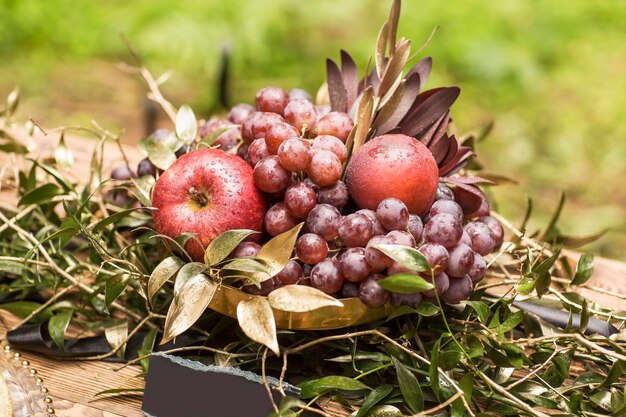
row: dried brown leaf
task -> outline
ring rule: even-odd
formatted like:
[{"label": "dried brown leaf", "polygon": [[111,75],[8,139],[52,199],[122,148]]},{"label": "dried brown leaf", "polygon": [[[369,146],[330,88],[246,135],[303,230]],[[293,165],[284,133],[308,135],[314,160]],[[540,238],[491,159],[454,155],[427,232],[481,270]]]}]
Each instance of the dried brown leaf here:
[{"label": "dried brown leaf", "polygon": [[408,59],[410,52],[410,48],[411,44],[409,40],[404,39],[400,41],[396,50],[396,54],[392,56],[387,64],[378,89],[377,94],[378,97],[383,97],[390,90],[392,86],[398,82],[398,78],[402,77],[402,73]]},{"label": "dried brown leaf", "polygon": [[385,68],[386,60],[385,59],[389,33],[389,23],[390,22],[386,21],[381,28],[379,32],[377,40],[375,60],[376,68],[376,72],[379,78],[382,77]]},{"label": "dried brown leaf", "polygon": [[354,154],[364,143],[372,123],[374,100],[372,87],[368,87],[363,93],[359,104],[356,117],[355,132],[352,147],[352,154]]},{"label": "dried brown leaf", "polygon": [[341,308],[343,305],[340,301],[330,296],[323,292],[312,287],[300,285],[286,285],[271,292],[268,296],[268,301],[272,307],[281,310],[291,312],[309,312],[324,307],[332,306]]},{"label": "dried brown leaf", "polygon": [[276,355],[280,354],[277,338],[276,326],[272,309],[267,299],[263,297],[253,296],[246,300],[241,300],[237,306],[237,318],[240,326],[243,331],[249,338],[270,348]]},{"label": "dried brown leaf", "polygon": [[400,14],[401,10],[401,0],[395,0],[390,11],[388,32],[389,30],[388,41],[388,46],[390,58],[394,55],[396,50],[396,40],[399,21]]}]

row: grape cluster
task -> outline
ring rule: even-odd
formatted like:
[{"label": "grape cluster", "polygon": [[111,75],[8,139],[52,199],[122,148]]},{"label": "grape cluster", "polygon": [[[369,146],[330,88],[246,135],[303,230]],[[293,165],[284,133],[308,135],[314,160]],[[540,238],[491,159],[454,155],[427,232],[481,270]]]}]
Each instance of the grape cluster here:
[{"label": "grape cluster", "polygon": [[[440,183],[435,200],[425,217],[410,213],[403,201],[388,197],[374,210],[356,208],[341,177],[348,157],[345,143],[354,125],[348,114],[330,111],[326,106],[315,106],[304,90],[285,91],[275,87],[266,87],[256,95],[256,108],[243,104],[235,106],[228,115],[228,122],[211,122],[213,127],[227,123],[236,124],[240,138],[238,146],[228,137],[220,138],[219,146],[226,150],[245,148],[241,154],[254,169],[254,182],[273,203],[265,216],[265,230],[269,236],[276,236],[304,221],[304,228],[295,245],[295,256],[281,273],[258,288],[254,286],[243,287],[248,292],[265,295],[282,285],[309,285],[336,297],[359,297],[364,304],[373,308],[386,304],[415,306],[423,300],[439,298],[448,303],[457,303],[467,298],[486,273],[486,256],[503,244],[503,229],[499,222],[489,215],[489,205],[477,208],[467,202],[467,195]],[[419,250],[429,262],[430,270],[418,274],[434,285],[434,289],[416,294],[391,293],[377,284],[380,279],[399,273],[415,274],[371,246],[378,244],[404,245]],[[255,256],[259,245],[244,241],[230,256]]]}]

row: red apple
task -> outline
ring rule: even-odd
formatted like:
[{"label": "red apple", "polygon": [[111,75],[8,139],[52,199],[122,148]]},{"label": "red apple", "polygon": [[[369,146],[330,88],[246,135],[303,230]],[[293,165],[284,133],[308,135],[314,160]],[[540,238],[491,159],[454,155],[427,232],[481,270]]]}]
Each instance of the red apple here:
[{"label": "red apple", "polygon": [[214,238],[225,231],[233,229],[248,229],[261,232],[267,205],[262,194],[253,183],[253,170],[244,160],[237,156],[218,149],[205,148],[194,151],[182,156],[160,176],[154,187],[152,203],[156,209],[153,213],[156,229],[160,233],[174,238],[186,232],[195,233],[200,241],[191,238],[184,247],[195,261],[202,261],[205,249]]},{"label": "red apple", "polygon": [[421,216],[427,212],[435,198],[439,179],[437,163],[429,149],[416,139],[402,134],[390,134],[380,136],[372,139],[363,145],[352,157],[348,165],[346,175],[346,183],[351,197],[360,208],[376,210],[380,201],[391,197],[399,199],[406,205],[410,212]]}]

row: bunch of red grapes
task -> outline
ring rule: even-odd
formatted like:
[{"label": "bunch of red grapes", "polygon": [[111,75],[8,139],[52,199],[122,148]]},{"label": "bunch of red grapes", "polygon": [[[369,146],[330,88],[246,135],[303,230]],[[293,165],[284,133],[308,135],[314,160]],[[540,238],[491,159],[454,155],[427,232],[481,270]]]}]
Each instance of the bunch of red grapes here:
[{"label": "bunch of red grapes", "polygon": [[[274,236],[289,230],[304,221],[305,226],[295,245],[295,257],[275,278],[263,282],[260,288],[250,284],[243,288],[248,292],[264,296],[282,285],[309,285],[331,295],[344,298],[357,297],[368,307],[376,308],[391,302],[393,306],[407,305],[414,307],[423,300],[433,300],[437,295],[445,302],[455,304],[469,297],[477,283],[484,277],[487,267],[484,257],[501,246],[504,234],[501,224],[489,214],[489,207],[484,203],[478,211],[466,214],[457,202],[452,189],[440,181],[435,199],[428,213],[422,217],[409,211],[403,202],[395,198],[383,199],[375,210],[358,208],[351,199],[342,176],[348,153],[345,143],[355,123],[347,113],[331,111],[329,106],[315,106],[305,91],[298,89],[288,92],[276,87],[266,87],[256,95],[256,107],[241,103],[231,109],[226,120],[212,119],[201,125],[200,136],[205,137],[219,130],[224,130],[213,144],[226,151],[238,154],[253,167],[255,185],[265,193],[272,204],[265,217],[264,226],[268,235]],[[397,244],[417,249],[427,260],[431,269],[418,274],[434,285],[433,289],[421,293],[405,294],[388,292],[377,283],[382,278],[400,273],[416,273],[408,270],[372,246],[378,244]],[[245,241],[238,245],[230,257],[255,257],[260,249],[259,243]],[[138,165],[137,175],[156,174],[156,169],[147,158]],[[161,130],[152,135],[154,139],[173,133]],[[177,151],[177,157],[189,151],[188,146]]]},{"label": "bunch of red grapes", "polygon": [[[483,257],[499,247],[503,240],[503,229],[499,222],[489,215],[489,207],[483,207],[469,219],[455,199],[452,190],[440,182],[436,198],[428,214],[422,217],[409,212],[403,201],[393,198],[382,200],[376,210],[358,209],[351,200],[346,184],[342,180],[343,167],[349,155],[345,143],[354,125],[349,115],[341,112],[331,112],[328,106],[315,106],[306,92],[296,89],[288,93],[280,88],[267,87],[257,93],[256,108],[242,103],[232,108],[226,120],[211,120],[201,127],[201,137],[230,124],[239,125],[223,133],[215,143],[225,150],[235,150],[254,167],[254,181],[273,204],[265,216],[265,231],[273,237],[305,221],[302,234],[296,242],[294,259],[273,279],[264,282],[260,289],[254,286],[243,287],[249,292],[265,295],[281,285],[310,285],[328,294],[340,297],[359,297],[364,304],[373,308],[382,306],[389,301],[395,306],[406,305],[415,307],[421,300],[435,297],[435,291],[444,302],[457,303],[469,297],[475,286],[485,275],[486,263]],[[391,293],[376,283],[382,278],[399,273],[412,273],[370,245],[375,244],[398,244],[418,249],[427,259],[432,269],[419,274],[433,284],[436,289],[420,293],[409,294]],[[244,241],[232,253],[232,257],[255,256],[260,249],[260,244]]]}]

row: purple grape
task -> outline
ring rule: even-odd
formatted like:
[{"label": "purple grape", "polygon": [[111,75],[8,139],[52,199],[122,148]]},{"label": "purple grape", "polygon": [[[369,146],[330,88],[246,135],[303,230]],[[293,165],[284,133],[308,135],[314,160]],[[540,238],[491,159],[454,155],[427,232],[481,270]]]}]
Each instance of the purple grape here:
[{"label": "purple grape", "polygon": [[140,177],[147,175],[156,176],[157,172],[157,169],[147,157],[139,162],[137,169],[137,176]]},{"label": "purple grape", "polygon": [[368,263],[365,258],[365,250],[362,248],[351,248],[340,254],[339,260],[341,271],[347,281],[354,282],[361,282],[367,278],[371,271]]},{"label": "purple grape", "polygon": [[309,93],[303,89],[295,88],[289,91],[289,100],[295,100],[299,99],[311,101],[311,97]]},{"label": "purple grape", "polygon": [[265,137],[269,129],[273,126],[280,123],[284,123],[284,119],[278,114],[269,112],[258,112],[258,111],[250,114],[242,123],[241,130],[242,139],[249,144],[255,139]]},{"label": "purple grape", "polygon": [[312,152],[311,160],[307,168],[307,175],[313,182],[321,187],[330,186],[334,185],[340,180],[342,172],[342,165],[338,157],[333,153],[327,150],[319,149]]},{"label": "purple grape", "polygon": [[422,298],[422,294],[418,292],[416,293],[403,294],[397,293],[391,293],[390,300],[393,307],[397,308],[401,306],[408,306],[414,308],[421,302]]},{"label": "purple grape", "polygon": [[373,227],[373,232],[374,236],[384,235],[388,232],[384,227],[379,221],[375,211],[370,209],[363,209],[356,211],[356,213],[365,215],[372,221]]},{"label": "purple grape", "polygon": [[[437,274],[434,278],[434,289],[427,290],[423,292],[423,295],[430,298],[436,298],[435,290],[440,297],[448,290],[451,281],[448,275],[444,272]],[[432,277],[423,277],[428,282],[433,283]]]},{"label": "purple grape", "polygon": [[487,255],[495,248],[495,239],[489,227],[484,223],[476,221],[468,223],[465,227],[465,230],[471,238],[471,248],[477,253],[483,256]]},{"label": "purple grape", "polygon": [[318,202],[321,204],[329,204],[335,207],[340,210],[348,203],[349,199],[349,195],[348,190],[346,185],[343,181],[339,181],[333,185],[319,188],[317,195]]},{"label": "purple grape", "polygon": [[260,138],[254,140],[249,146],[247,154],[249,164],[254,168],[260,161],[270,156],[270,154],[267,148],[266,143],[264,138]]},{"label": "purple grape", "polygon": [[449,187],[442,183],[440,183],[439,182],[435,200],[454,200],[454,195],[452,191]]},{"label": "purple grape", "polygon": [[474,261],[474,253],[471,248],[467,245],[460,243],[459,244],[448,250],[449,254],[448,266],[446,272],[449,276],[456,277],[462,277],[468,273]]},{"label": "purple grape", "polygon": [[297,138],[291,138],[281,143],[278,148],[278,152],[277,154],[281,164],[287,169],[293,172],[298,172],[306,170],[307,167],[311,160],[312,156],[310,150],[310,145],[304,140]]},{"label": "purple grape", "polygon": [[284,110],[285,120],[299,131],[303,129],[306,131],[310,131],[315,127],[317,120],[317,113],[313,104],[307,100],[298,99],[289,101]]},{"label": "purple grape", "polygon": [[504,237],[504,231],[501,223],[495,218],[491,216],[484,216],[477,219],[481,222],[486,224],[492,232],[495,239],[495,248],[500,247],[503,241]]},{"label": "purple grape", "polygon": [[408,227],[407,225],[408,230],[412,235],[415,240],[418,244],[422,239],[423,229],[423,224],[421,219],[418,215],[410,214],[409,217]]},{"label": "purple grape", "polygon": [[175,153],[176,158],[180,158],[182,156],[186,154],[190,151],[190,149],[189,145],[184,145],[180,147]]},{"label": "purple grape", "polygon": [[343,218],[340,223],[338,230],[339,237],[343,245],[347,247],[362,247],[366,245],[373,236],[371,221],[365,216],[361,214],[353,213]]},{"label": "purple grape", "polygon": [[302,268],[299,263],[294,260],[289,260],[281,272],[276,275],[276,278],[280,281],[282,285],[289,285],[294,284],[298,282],[302,276]]},{"label": "purple grape", "polygon": [[414,271],[411,270],[394,261],[388,268],[387,271],[387,275],[390,276],[397,274],[404,273],[414,274]]},{"label": "purple grape", "polygon": [[344,278],[341,272],[339,263],[336,259],[326,258],[313,267],[311,274],[311,283],[313,287],[328,294],[336,294],[342,287],[344,282]]},{"label": "purple grape", "polygon": [[264,222],[266,231],[272,236],[276,236],[293,228],[298,224],[298,220],[291,215],[287,207],[284,203],[278,203],[271,207],[266,213]]},{"label": "purple grape", "polygon": [[338,138],[334,136],[328,135],[318,135],[313,141],[311,147],[313,149],[327,150],[331,152],[337,156],[342,164],[346,162],[348,156],[347,153],[347,149],[344,143]]},{"label": "purple grape", "polygon": [[410,247],[415,248],[416,242],[412,234],[408,232],[403,231],[393,230],[386,235],[390,240],[393,244],[406,246]]},{"label": "purple grape", "polygon": [[447,213],[452,215],[456,218],[458,222],[462,224],[464,218],[464,214],[462,209],[455,201],[449,200],[444,199],[442,200],[438,200],[433,203],[429,212],[430,218],[432,218],[438,214]]},{"label": "purple grape", "polygon": [[442,298],[446,303],[451,304],[458,304],[460,301],[465,300],[472,294],[473,290],[473,285],[472,281],[469,276],[465,276],[460,278],[455,278],[450,281],[448,289],[444,292]]},{"label": "purple grape", "polygon": [[438,274],[442,272],[447,268],[448,262],[449,254],[446,248],[441,245],[434,243],[427,243],[423,245],[417,250],[426,258],[432,270],[423,273],[424,276],[429,276],[433,273]]},{"label": "purple grape", "polygon": [[258,243],[254,242],[245,241],[238,244],[235,248],[230,255],[231,258],[246,257],[253,257],[257,256],[258,252],[260,251],[261,247]]},{"label": "purple grape", "polygon": [[286,105],[289,101],[289,97],[286,91],[278,87],[265,87],[256,94],[256,106],[258,111],[271,112],[282,115]]},{"label": "purple grape", "polygon": [[242,124],[249,115],[255,111],[254,107],[248,104],[241,103],[232,107],[227,116],[228,120],[234,124],[238,124],[238,125]]},{"label": "purple grape", "polygon": [[485,275],[487,270],[487,266],[485,261],[483,257],[478,254],[474,254],[474,261],[468,273],[467,274],[475,285],[482,280]]},{"label": "purple grape", "polygon": [[360,287],[359,283],[347,281],[345,281],[342,288],[340,292],[341,298],[349,298],[358,297],[359,295],[359,287]]},{"label": "purple grape", "polygon": [[464,230],[463,229],[463,233],[459,243],[465,244],[471,247],[472,242],[471,238],[468,233]]},{"label": "purple grape", "polygon": [[135,173],[126,165],[122,165],[115,168],[111,171],[111,177],[112,179],[121,180],[128,180],[135,177]]},{"label": "purple grape", "polygon": [[317,204],[315,191],[309,186],[303,182],[295,182],[287,187],[284,197],[284,203],[293,217],[300,218],[306,218],[312,209],[315,208]]},{"label": "purple grape", "polygon": [[461,223],[452,215],[447,213],[441,213],[434,216],[426,223],[424,230],[424,237],[427,242],[437,243],[447,248],[455,246],[459,241],[462,236],[463,230]]},{"label": "purple grape", "polygon": [[331,135],[338,138],[345,143],[354,126],[354,123],[348,114],[340,112],[331,112],[318,119],[316,130],[318,135]]},{"label": "purple grape", "polygon": [[338,230],[341,219],[341,215],[335,207],[328,204],[320,204],[311,210],[307,218],[306,224],[308,231],[322,236],[325,240],[330,241],[334,240],[338,235]]},{"label": "purple grape", "polygon": [[[307,233],[298,238],[295,248],[296,255],[300,260],[306,264],[312,265],[316,264],[326,258],[329,250],[327,242],[319,235],[311,233]],[[310,275],[306,267],[303,271],[306,276]]]},{"label": "purple grape", "polygon": [[275,278],[271,278],[260,283],[260,288],[252,284],[243,286],[242,289],[245,292],[254,295],[265,296],[280,286],[280,282]]},{"label": "purple grape", "polygon": [[388,230],[406,230],[407,226],[408,226],[409,214],[407,207],[401,200],[394,198],[386,198],[379,203],[376,212],[377,217],[383,226]]},{"label": "purple grape", "polygon": [[[365,250],[365,255],[367,262],[370,266],[371,270],[375,272],[379,272],[387,268],[393,264],[393,260],[378,250],[371,247],[367,247]],[[391,244],[391,240],[385,236],[375,236],[369,241],[368,246],[381,244]]]},{"label": "purple grape", "polygon": [[254,168],[253,177],[255,185],[260,189],[268,193],[275,193],[284,190],[288,184],[292,174],[282,166],[276,156],[269,156],[258,162]]},{"label": "purple grape", "polygon": [[366,280],[361,283],[359,289],[359,298],[367,307],[374,308],[382,307],[384,305],[389,301],[390,293],[379,285],[377,282],[385,277],[380,274],[375,274],[369,276]]}]

